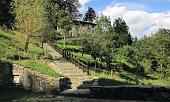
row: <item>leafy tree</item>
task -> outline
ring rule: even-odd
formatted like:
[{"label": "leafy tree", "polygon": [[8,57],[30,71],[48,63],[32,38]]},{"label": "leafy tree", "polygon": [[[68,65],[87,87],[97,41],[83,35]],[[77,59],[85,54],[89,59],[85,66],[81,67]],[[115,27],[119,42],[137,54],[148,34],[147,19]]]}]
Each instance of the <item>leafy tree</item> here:
[{"label": "leafy tree", "polygon": [[97,24],[96,30],[100,32],[107,32],[111,31],[112,27],[110,18],[106,17],[108,16],[100,15],[102,16],[98,17],[96,22]]},{"label": "leafy tree", "polygon": [[130,34],[129,29],[126,23],[122,18],[117,18],[119,19],[116,19],[113,25],[114,30],[116,34],[116,35],[112,38],[118,42],[117,47],[122,47],[124,45],[131,45],[133,43],[132,38]]},{"label": "leafy tree", "polygon": [[67,33],[67,35],[70,30],[71,30],[73,21],[74,18],[72,14],[71,14],[65,10],[58,7],[55,2],[50,2],[50,4],[49,4],[47,9],[48,11],[48,16],[50,24],[51,27],[55,29],[58,29],[59,32],[65,34]]},{"label": "leafy tree", "polygon": [[57,27],[60,29],[66,30],[65,31],[64,35],[66,32],[68,35],[68,31],[70,31],[72,27],[73,20],[72,16],[63,10],[59,10],[58,13],[57,20],[56,24],[57,22]]},{"label": "leafy tree", "polygon": [[28,46],[31,38],[36,38],[42,36],[42,33],[38,33],[47,27],[49,26],[48,21],[46,9],[46,6],[48,2],[45,0],[14,0],[13,7],[14,13],[16,17],[15,20],[15,28],[19,31],[26,35],[27,36],[25,44],[25,52],[29,51],[28,50]]},{"label": "leafy tree", "polygon": [[6,25],[8,27],[12,28],[12,24],[14,19],[14,15],[12,15],[11,11],[10,13],[11,8],[11,4],[12,0],[0,0],[0,25],[3,26],[1,25]]},{"label": "leafy tree", "polygon": [[95,20],[96,16],[96,14],[93,8],[89,7],[85,15],[84,20],[87,21],[93,22]]},{"label": "leafy tree", "polygon": [[138,41],[134,44],[134,48],[136,48],[139,50],[137,51],[138,55],[140,64],[144,67],[146,72],[155,71],[159,71],[162,75],[167,77],[167,73],[169,73],[170,71],[168,68],[169,68],[170,64],[169,58],[170,54],[169,55],[170,49],[170,34],[169,30],[165,29],[161,29],[156,33],[154,34],[150,37],[146,37]]},{"label": "leafy tree", "polygon": [[79,0],[52,0],[52,1],[60,10],[64,10],[65,11],[71,15],[75,18],[77,18],[79,15],[79,11],[80,5]]},{"label": "leafy tree", "polygon": [[[102,16],[97,19],[97,27],[94,29],[90,30],[85,34],[83,36],[83,42],[84,50],[90,54],[91,54],[94,59],[95,59],[95,64],[98,57],[101,61],[106,62],[109,67],[112,60],[111,50],[110,43],[111,45],[110,41],[109,36],[111,32],[111,22],[109,18],[105,16],[102,15]],[[95,65],[96,67],[96,64]]]}]

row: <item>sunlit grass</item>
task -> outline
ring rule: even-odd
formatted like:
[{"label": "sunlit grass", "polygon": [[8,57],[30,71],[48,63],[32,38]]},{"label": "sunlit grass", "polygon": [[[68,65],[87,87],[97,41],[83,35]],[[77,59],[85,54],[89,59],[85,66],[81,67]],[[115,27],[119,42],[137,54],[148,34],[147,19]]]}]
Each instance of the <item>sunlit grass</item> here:
[{"label": "sunlit grass", "polygon": [[45,64],[43,62],[36,60],[21,60],[19,61],[15,61],[14,63],[18,64],[24,67],[25,68],[27,68],[40,73],[43,74],[53,77],[57,77],[55,78],[62,76],[62,75],[56,72],[49,67]]}]

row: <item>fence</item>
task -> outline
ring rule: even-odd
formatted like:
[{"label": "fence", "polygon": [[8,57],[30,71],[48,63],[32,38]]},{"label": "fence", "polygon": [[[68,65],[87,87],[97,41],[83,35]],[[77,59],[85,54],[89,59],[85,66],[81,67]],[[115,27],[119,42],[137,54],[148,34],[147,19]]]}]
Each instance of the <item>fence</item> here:
[{"label": "fence", "polygon": [[68,60],[73,63],[80,68],[84,70],[83,71],[87,73],[89,75],[90,74],[90,70],[92,70],[98,73],[103,73],[109,75],[109,73],[112,77],[113,71],[112,70],[110,71],[100,69],[94,68],[90,66],[89,66],[88,62],[80,59],[79,57],[74,55],[69,51],[65,49],[62,49],[54,45],[54,44],[49,41],[48,40],[48,44],[54,49],[62,55],[64,55],[62,56]]}]

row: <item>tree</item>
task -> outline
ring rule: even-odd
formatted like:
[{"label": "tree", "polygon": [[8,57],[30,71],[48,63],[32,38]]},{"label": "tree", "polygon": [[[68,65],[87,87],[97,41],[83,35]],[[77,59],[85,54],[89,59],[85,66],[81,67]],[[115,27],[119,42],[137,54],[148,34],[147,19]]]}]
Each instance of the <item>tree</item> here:
[{"label": "tree", "polygon": [[138,57],[138,60],[140,63],[145,69],[146,72],[147,70],[147,73],[151,71],[157,71],[163,75],[160,77],[164,77],[164,78],[168,76],[167,73],[170,73],[169,69],[168,69],[170,65],[169,57],[170,55],[170,31],[166,29],[160,29],[160,30],[151,36],[149,37],[144,37],[144,38],[139,40],[133,45],[135,49],[138,49],[137,53]]},{"label": "tree", "polygon": [[109,68],[110,68],[110,65],[112,61],[111,48],[111,44],[110,40],[111,42],[109,35],[110,37],[111,33],[115,33],[110,31],[112,31],[111,22],[110,18],[107,17],[103,15],[102,14],[99,18],[98,16],[97,23],[97,27],[94,29],[89,30],[86,34],[82,35],[83,36],[82,38],[83,42],[84,50],[90,54],[94,58],[95,62],[95,68],[96,66],[96,61],[98,57],[102,62],[106,63]]},{"label": "tree", "polygon": [[[71,5],[73,6],[72,2],[73,3],[77,1],[76,0],[74,1],[71,2],[70,0],[70,6],[69,5],[65,6],[67,5],[63,3],[67,1],[65,1],[59,0],[59,1],[53,1],[49,3],[51,4],[49,4],[47,9],[48,11],[48,16],[51,27],[53,27],[55,29],[64,30],[65,33],[69,33],[67,32],[70,31],[72,26],[71,26],[73,22],[73,20],[75,16],[72,14],[76,13],[74,11],[70,12],[68,12],[66,8],[68,7],[66,6],[70,7],[71,7]],[[77,7],[76,5],[74,6],[76,7]],[[61,1],[62,2],[58,2],[60,1]],[[67,2],[69,2],[68,0]],[[77,9],[79,8],[75,8]]]},{"label": "tree", "polygon": [[131,45],[133,43],[132,38],[129,32],[129,29],[126,23],[122,18],[117,18],[119,19],[116,19],[113,25],[114,31],[116,34],[116,36],[112,39],[117,40],[118,44],[117,47],[122,47],[124,45]]},{"label": "tree", "polygon": [[84,21],[88,21],[93,22],[95,20],[96,16],[96,14],[93,8],[89,7],[85,15],[84,20]]},{"label": "tree", "polygon": [[73,20],[72,16],[63,10],[59,10],[58,13],[57,20],[56,24],[57,22],[57,27],[60,29],[62,29],[66,31],[67,34],[69,30],[70,31],[72,27],[71,24],[72,26]]},{"label": "tree", "polygon": [[7,27],[12,28],[12,24],[14,20],[14,15],[12,15],[11,11],[10,13],[11,8],[11,4],[12,0],[0,0],[0,25],[3,26],[1,25],[6,25]]},{"label": "tree", "polygon": [[75,18],[77,18],[79,15],[79,11],[80,5],[79,0],[52,0],[52,1],[55,5],[56,6],[61,10],[63,10],[70,14],[71,15]]},{"label": "tree", "polygon": [[31,38],[34,39],[38,37],[38,38],[43,35],[42,34],[41,31],[47,27],[49,26],[47,15],[46,8],[46,6],[48,2],[45,0],[14,0],[13,7],[13,11],[16,17],[15,20],[15,26],[16,30],[20,31],[21,32],[27,36],[25,43],[25,47],[24,49],[26,53],[28,50],[29,43]]}]

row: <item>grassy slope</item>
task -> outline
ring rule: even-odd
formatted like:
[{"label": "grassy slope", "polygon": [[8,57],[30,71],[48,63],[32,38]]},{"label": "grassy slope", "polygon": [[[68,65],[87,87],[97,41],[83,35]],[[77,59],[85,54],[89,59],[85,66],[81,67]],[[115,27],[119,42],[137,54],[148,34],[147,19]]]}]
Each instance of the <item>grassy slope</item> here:
[{"label": "grassy slope", "polygon": [[[92,76],[96,76],[100,78],[111,78],[116,80],[119,81],[126,83],[129,83],[141,85],[159,85],[166,86],[170,85],[170,83],[167,78],[166,80],[159,77],[158,73],[152,74],[148,74],[148,76],[146,77],[135,74],[137,73],[132,73],[125,71],[122,70],[121,72],[114,72],[114,74],[115,75],[111,76],[105,73],[97,73],[93,71],[90,72],[94,75]],[[82,56],[81,50],[80,52],[74,52],[72,51],[73,54],[77,56],[81,59],[85,60],[89,62],[93,62],[95,60],[90,56],[92,55],[86,54],[85,54]],[[76,51],[81,48],[83,47],[81,47],[76,45],[72,42],[76,39],[74,38],[70,38],[72,39],[66,39],[66,48],[69,49],[70,49],[71,46],[71,50],[74,49],[76,49]],[[56,45],[61,48],[63,47],[64,40],[60,40],[55,43],[55,45]],[[124,62],[124,59],[120,59],[125,63],[126,63],[128,62]],[[127,64],[130,66],[132,65]]]},{"label": "grassy slope", "polygon": [[29,46],[29,50],[28,53],[24,53],[23,50],[24,50],[24,46],[25,42],[24,43],[25,37],[24,38],[23,34],[16,32],[5,31],[1,29],[0,30],[0,56],[1,60],[7,60],[16,55],[18,55],[22,57],[22,58],[31,59],[35,58],[35,55],[38,56],[42,54],[43,54],[43,49],[42,49],[34,44],[30,44]]},{"label": "grassy slope", "polygon": [[55,78],[62,76],[62,75],[55,72],[45,64],[42,62],[38,60],[21,60],[19,61],[15,61],[15,63],[20,64],[20,65],[25,67],[26,68],[30,69],[34,71],[36,71],[43,74],[47,75],[51,77],[57,77]]},{"label": "grassy slope", "polygon": [[44,64],[40,61],[36,60],[35,56],[39,56],[43,54],[43,49],[34,44],[29,44],[29,49],[28,53],[24,53],[23,50],[25,42],[24,43],[25,38],[23,34],[16,32],[2,30],[0,27],[0,60],[3,61],[9,61],[16,56],[20,56],[22,58],[27,60],[13,61],[11,62],[16,63],[24,66],[30,69],[52,77],[57,77],[61,76],[61,75],[57,73],[50,68],[46,65]]}]

